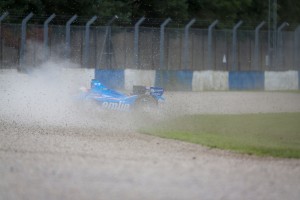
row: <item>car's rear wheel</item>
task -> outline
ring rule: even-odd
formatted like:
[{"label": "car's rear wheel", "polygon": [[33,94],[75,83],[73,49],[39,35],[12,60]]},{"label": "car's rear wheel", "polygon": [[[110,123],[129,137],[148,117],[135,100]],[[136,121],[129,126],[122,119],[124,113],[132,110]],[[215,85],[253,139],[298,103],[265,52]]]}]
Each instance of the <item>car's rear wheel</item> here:
[{"label": "car's rear wheel", "polygon": [[136,101],[135,106],[135,110],[139,111],[150,112],[156,109],[158,105],[158,103],[156,99],[150,95],[143,95],[139,97]]}]

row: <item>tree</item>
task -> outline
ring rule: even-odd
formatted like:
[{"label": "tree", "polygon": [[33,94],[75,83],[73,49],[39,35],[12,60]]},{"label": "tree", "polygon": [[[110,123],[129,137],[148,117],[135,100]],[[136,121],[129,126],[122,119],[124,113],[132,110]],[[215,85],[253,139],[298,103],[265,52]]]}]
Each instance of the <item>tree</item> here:
[{"label": "tree", "polygon": [[300,23],[300,1],[298,0],[278,0],[279,5],[278,12],[278,18],[279,22],[287,21],[289,23]]},{"label": "tree", "polygon": [[0,1],[0,12],[2,13],[8,11],[13,15],[26,15],[31,12],[32,12],[38,15],[42,15],[45,14],[44,9],[44,5],[42,1],[43,0],[7,0],[3,1]]},{"label": "tree", "polygon": [[[147,18],[160,18],[164,19],[170,17],[174,20],[187,20],[195,17],[201,20],[205,20],[212,21],[218,18],[221,23],[230,26],[240,20],[244,20],[246,24],[257,24],[263,20],[268,21],[268,0],[163,0],[104,0],[4,0],[0,1],[0,13],[8,11],[13,15],[26,15],[32,11],[36,16],[41,15],[48,15],[55,13],[58,15],[76,15],[89,17],[95,15],[104,18],[110,18],[116,14],[122,19],[127,20],[139,18],[143,16]],[[300,23],[300,0],[277,0],[278,4],[278,22],[285,21],[291,23]]]},{"label": "tree", "polygon": [[240,20],[245,21],[249,23],[257,22],[263,20],[267,17],[267,13],[268,9],[267,7],[268,3],[267,1],[254,0],[189,0],[189,12],[190,16],[197,16],[198,19],[208,20],[212,21],[218,18],[222,22],[228,24],[233,24]]},{"label": "tree", "polygon": [[188,16],[188,12],[187,8],[188,8],[187,0],[168,0],[164,1],[158,0],[150,0],[146,1],[140,0],[133,0],[131,4],[132,6],[132,17],[134,18],[138,18],[144,16],[150,18],[165,18],[170,17],[173,19],[186,19]]}]

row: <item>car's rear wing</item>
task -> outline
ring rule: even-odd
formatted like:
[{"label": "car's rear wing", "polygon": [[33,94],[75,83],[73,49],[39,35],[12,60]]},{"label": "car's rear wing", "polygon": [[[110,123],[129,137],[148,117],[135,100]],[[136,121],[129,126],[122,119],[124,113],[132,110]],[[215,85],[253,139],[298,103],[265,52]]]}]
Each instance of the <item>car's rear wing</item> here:
[{"label": "car's rear wing", "polygon": [[157,97],[161,97],[163,95],[164,91],[164,89],[159,87],[150,87],[150,94],[153,96]]},{"label": "car's rear wing", "polygon": [[148,95],[150,92],[150,95],[157,97],[161,97],[163,94],[164,93],[164,89],[160,87],[152,87],[148,88],[150,87],[140,86],[133,86],[133,95],[142,95],[147,93],[148,91]]},{"label": "car's rear wing", "polygon": [[162,96],[164,92],[164,89],[160,87],[147,87],[138,85],[134,85],[132,89],[132,95],[143,95],[147,94],[150,95],[158,101],[164,101],[164,97]]}]

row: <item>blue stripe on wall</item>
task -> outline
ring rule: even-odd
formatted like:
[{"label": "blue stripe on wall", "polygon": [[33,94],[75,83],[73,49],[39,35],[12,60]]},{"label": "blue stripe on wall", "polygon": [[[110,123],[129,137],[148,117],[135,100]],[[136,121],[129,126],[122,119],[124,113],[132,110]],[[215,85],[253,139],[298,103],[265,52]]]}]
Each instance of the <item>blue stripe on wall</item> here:
[{"label": "blue stripe on wall", "polygon": [[96,69],[95,72],[95,79],[99,80],[100,82],[109,88],[116,89],[124,89],[124,70],[122,69],[118,70],[118,69],[113,70],[105,69]]},{"label": "blue stripe on wall", "polygon": [[229,89],[232,90],[263,90],[264,88],[264,72],[249,71],[249,72],[234,71],[230,71],[229,74]]},{"label": "blue stripe on wall", "polygon": [[193,71],[187,70],[156,70],[155,82],[155,86],[159,87],[163,87],[165,90],[172,91],[192,91],[192,85]]}]

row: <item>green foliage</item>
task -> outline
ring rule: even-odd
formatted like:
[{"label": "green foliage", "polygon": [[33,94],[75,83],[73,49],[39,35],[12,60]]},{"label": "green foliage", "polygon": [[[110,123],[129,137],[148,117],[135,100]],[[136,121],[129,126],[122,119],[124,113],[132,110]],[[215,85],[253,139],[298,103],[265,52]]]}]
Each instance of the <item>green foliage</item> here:
[{"label": "green foliage", "polygon": [[218,19],[222,22],[227,22],[225,23],[233,24],[240,20],[246,21],[251,23],[256,22],[256,23],[267,19],[268,15],[268,1],[252,0],[225,0],[227,1],[221,0],[189,0],[189,14],[192,16],[196,16],[201,19],[209,19],[211,20]]},{"label": "green foliage", "polygon": [[[76,14],[80,16],[88,16],[97,15],[101,17],[111,17],[117,14],[121,18],[127,20],[144,16],[148,18],[165,18],[170,17],[174,20],[187,20],[195,17],[201,20],[205,20],[212,21],[218,18],[222,23],[233,24],[240,20],[250,23],[256,24],[261,21],[268,19],[268,11],[269,1],[253,0],[166,0],[164,1],[158,0],[90,0],[86,1],[80,0],[7,0],[3,1],[0,1],[0,12],[2,13],[8,10],[11,14],[18,15],[27,15],[30,11],[38,15],[48,15],[55,13],[58,15],[72,15]],[[300,19],[300,1],[296,0],[288,0],[284,1],[278,1],[278,21],[286,21],[290,23],[299,23]]]},{"label": "green foliage", "polygon": [[279,21],[286,21],[290,23],[299,23],[300,21],[300,1],[296,0],[287,0],[283,1],[279,1],[280,4],[278,9],[279,17]]},{"label": "green foliage", "polygon": [[145,128],[142,132],[166,138],[176,139],[205,145],[211,147],[231,150],[250,154],[263,155],[269,155],[279,157],[300,158],[300,113],[277,113],[273,114],[254,114],[232,115],[198,115],[186,116],[162,122],[152,127]]},{"label": "green foliage", "polygon": [[15,15],[26,15],[31,12],[41,15],[41,14],[45,14],[44,9],[44,5],[42,1],[43,0],[7,0],[3,1],[0,1],[0,12],[2,13],[6,11],[10,11],[9,12],[14,14]]},{"label": "green foliage", "polygon": [[183,20],[187,18],[188,17],[188,13],[187,11],[188,5],[186,0],[169,0],[165,1],[157,0],[152,0],[144,1],[140,0],[131,1],[133,6],[132,12],[132,16],[136,18],[137,17],[146,16],[144,17],[153,18],[165,18],[170,17],[173,19],[179,19]]},{"label": "green foliage", "polygon": [[91,0],[87,1],[77,0],[42,0],[44,5],[45,5],[45,11],[48,15],[52,13],[56,13],[60,15],[72,15],[76,14],[80,16],[88,16],[97,15],[103,17],[110,17],[116,14],[120,15],[121,16],[123,15],[129,17],[129,12],[130,8],[126,2],[127,1],[121,0],[113,0],[115,1],[107,0]]}]

